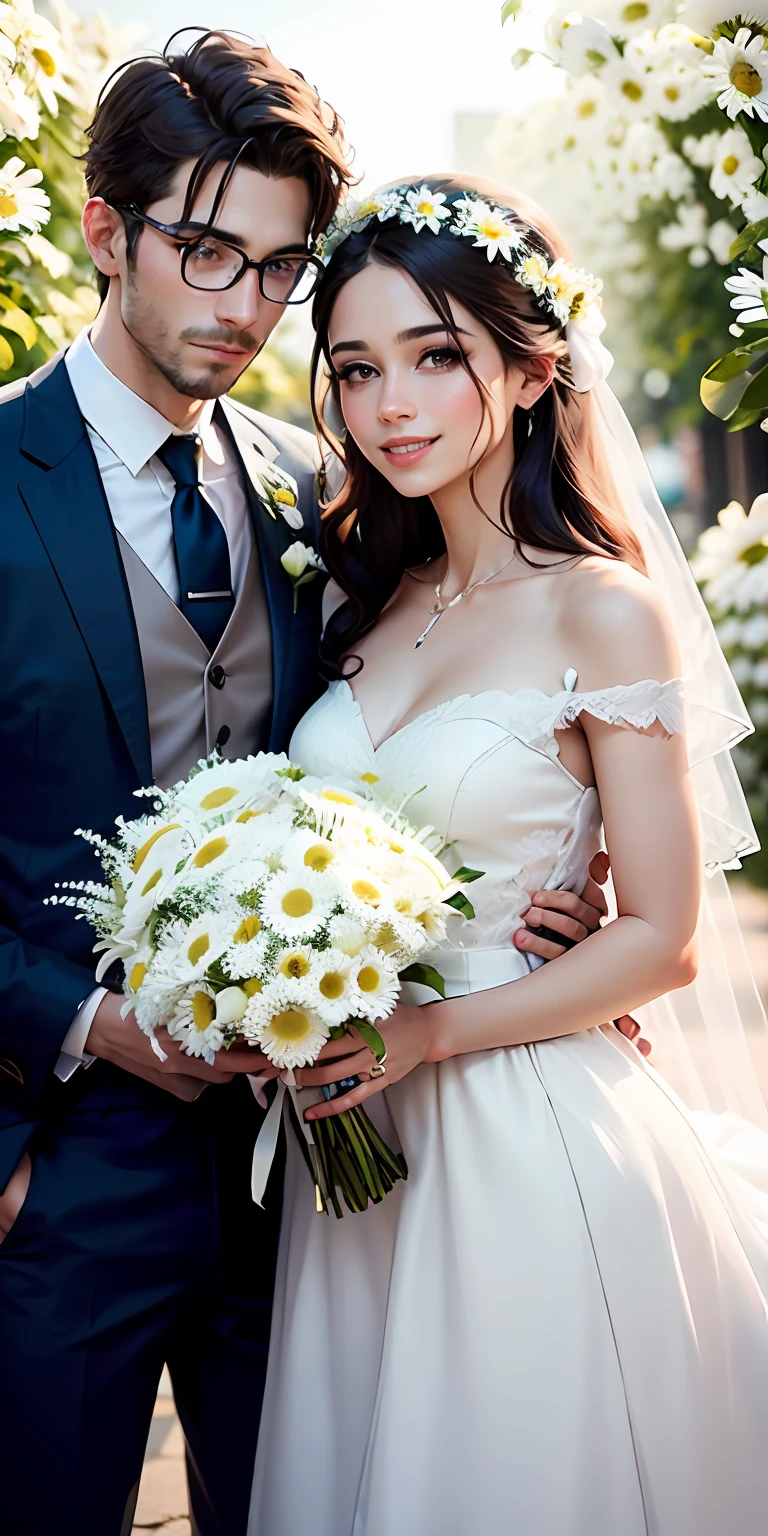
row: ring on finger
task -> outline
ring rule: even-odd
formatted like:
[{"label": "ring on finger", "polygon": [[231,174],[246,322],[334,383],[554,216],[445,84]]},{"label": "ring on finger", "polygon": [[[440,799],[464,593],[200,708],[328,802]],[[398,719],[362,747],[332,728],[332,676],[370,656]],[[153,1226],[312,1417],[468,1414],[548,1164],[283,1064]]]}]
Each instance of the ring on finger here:
[{"label": "ring on finger", "polygon": [[380,1077],[385,1075],[386,1069],[384,1064],[375,1061],[369,1070],[369,1076],[371,1079]]}]

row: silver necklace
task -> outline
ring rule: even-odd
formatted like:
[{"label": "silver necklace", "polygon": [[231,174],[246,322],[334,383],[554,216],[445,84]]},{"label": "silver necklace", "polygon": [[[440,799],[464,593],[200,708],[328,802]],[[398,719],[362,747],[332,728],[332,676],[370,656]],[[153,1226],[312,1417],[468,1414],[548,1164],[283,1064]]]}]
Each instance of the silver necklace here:
[{"label": "silver necklace", "polygon": [[516,559],[516,551],[511,558],[500,567],[488,575],[473,582],[457,594],[453,599],[446,603],[442,598],[442,582],[438,582],[435,586],[435,602],[430,611],[430,617],[426,627],[415,642],[414,649],[419,649],[444,612],[454,607],[477,587],[486,584],[504,571]]}]

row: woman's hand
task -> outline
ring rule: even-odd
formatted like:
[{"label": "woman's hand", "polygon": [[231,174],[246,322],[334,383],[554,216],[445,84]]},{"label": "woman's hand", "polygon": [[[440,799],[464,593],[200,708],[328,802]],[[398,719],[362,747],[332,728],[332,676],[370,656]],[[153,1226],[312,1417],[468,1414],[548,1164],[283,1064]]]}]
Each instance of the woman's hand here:
[{"label": "woman's hand", "polygon": [[376,1064],[372,1052],[352,1030],[351,1036],[359,1041],[359,1048],[343,1056],[331,1055],[331,1046],[337,1053],[339,1046],[349,1046],[349,1041],[336,1041],[325,1047],[315,1067],[303,1069],[295,1074],[300,1087],[319,1087],[356,1075],[367,1078],[351,1091],[331,1101],[314,1106],[306,1111],[305,1119],[309,1121],[342,1113],[403,1078],[419,1064],[431,1060],[434,1047],[434,1007],[400,1004],[388,1019],[377,1024],[387,1049],[385,1071],[379,1076],[367,1077]]}]

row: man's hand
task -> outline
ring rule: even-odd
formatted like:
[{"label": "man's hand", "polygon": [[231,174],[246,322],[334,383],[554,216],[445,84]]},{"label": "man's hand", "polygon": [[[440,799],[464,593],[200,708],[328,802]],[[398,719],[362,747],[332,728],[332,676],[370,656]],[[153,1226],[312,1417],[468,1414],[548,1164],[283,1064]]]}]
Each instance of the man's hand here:
[{"label": "man's hand", "polygon": [[[512,943],[524,953],[535,954],[548,961],[559,957],[568,949],[598,930],[607,914],[607,904],[601,888],[607,880],[610,868],[607,854],[601,851],[592,860],[586,885],[580,897],[569,891],[546,890],[535,893],[531,904],[520,913],[526,925],[515,932]],[[652,1044],[641,1035],[639,1024],[628,1014],[614,1021],[617,1028],[646,1057],[651,1054]],[[561,944],[535,930],[544,928],[551,934],[560,934],[565,942]]]},{"label": "man's hand", "polygon": [[151,1042],[139,1029],[130,1013],[124,1020],[120,1012],[124,999],[120,994],[108,993],[102,1000],[95,1014],[87,1039],[85,1048],[88,1053],[107,1061],[181,1099],[191,1102],[198,1098],[208,1083],[225,1083],[232,1080],[233,1073],[210,1066],[200,1059],[185,1055],[164,1029],[156,1031],[157,1039],[168,1059],[162,1063],[152,1049]]},{"label": "man's hand", "polygon": [[4,1191],[0,1193],[0,1244],[7,1236],[19,1213],[26,1197],[31,1175],[31,1164],[29,1155],[25,1153]]}]

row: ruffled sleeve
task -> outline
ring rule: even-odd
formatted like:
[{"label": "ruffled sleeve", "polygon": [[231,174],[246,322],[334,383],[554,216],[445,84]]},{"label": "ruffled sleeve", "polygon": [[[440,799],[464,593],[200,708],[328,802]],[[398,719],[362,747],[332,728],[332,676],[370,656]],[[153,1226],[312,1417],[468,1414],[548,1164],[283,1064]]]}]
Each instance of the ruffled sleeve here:
[{"label": "ruffled sleeve", "polygon": [[555,699],[556,710],[551,730],[561,729],[573,723],[581,713],[586,712],[603,721],[623,728],[645,730],[658,721],[669,736],[685,730],[683,686],[680,679],[673,679],[663,683],[649,679],[626,685],[620,684],[603,690],[563,693]]}]

